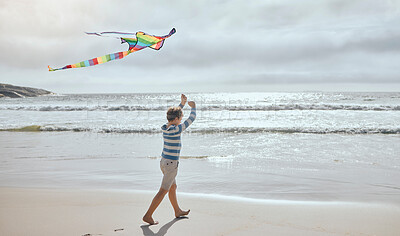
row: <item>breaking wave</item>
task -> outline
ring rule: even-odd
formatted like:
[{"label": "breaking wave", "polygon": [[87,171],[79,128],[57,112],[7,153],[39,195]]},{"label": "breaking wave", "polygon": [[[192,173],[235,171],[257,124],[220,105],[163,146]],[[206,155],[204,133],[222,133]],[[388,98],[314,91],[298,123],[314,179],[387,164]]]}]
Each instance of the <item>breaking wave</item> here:
[{"label": "breaking wave", "polygon": [[[297,133],[322,134],[400,134],[400,128],[340,128],[336,129],[310,128],[261,128],[242,127],[238,128],[231,128],[195,129],[187,130],[186,133],[201,134],[236,134],[259,133],[288,133],[286,134]],[[160,128],[150,128],[146,129],[140,128],[97,128],[75,127],[66,127],[46,126],[32,125],[18,128],[4,129],[0,129],[0,131],[23,132],[63,132],[67,131],[72,132],[85,132],[104,133],[137,134],[160,134]]]},{"label": "breaking wave", "polygon": [[[366,111],[400,111],[400,105],[362,105],[328,104],[274,104],[272,105],[214,105],[200,106],[197,110],[206,111],[221,111],[225,110],[232,111],[273,111],[296,110],[343,110]],[[169,107],[163,106],[153,106],[127,105],[109,106],[111,105],[97,106],[53,106],[0,106],[0,110],[17,110],[40,111],[164,111]]]}]

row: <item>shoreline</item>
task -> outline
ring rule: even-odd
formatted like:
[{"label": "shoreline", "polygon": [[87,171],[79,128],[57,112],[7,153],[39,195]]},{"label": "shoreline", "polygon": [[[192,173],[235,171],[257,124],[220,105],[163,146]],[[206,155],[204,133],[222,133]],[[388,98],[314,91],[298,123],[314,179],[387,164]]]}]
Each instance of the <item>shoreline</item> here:
[{"label": "shoreline", "polygon": [[160,221],[159,225],[148,227],[142,222],[141,218],[153,198],[153,194],[140,191],[121,191],[99,190],[24,188],[0,187],[0,234],[5,235],[112,235],[167,235],[201,235],[318,235],[395,235],[399,234],[398,222],[400,222],[400,206],[358,202],[310,202],[273,200],[257,201],[247,201],[243,198],[239,199],[235,197],[218,197],[214,195],[204,195],[178,194],[178,201],[183,209],[191,209],[190,217],[177,220],[173,216],[173,211],[167,196],[154,214],[154,219]]},{"label": "shoreline", "polygon": [[[396,201],[369,199],[362,198],[358,199],[354,195],[352,199],[336,199],[322,198],[318,199],[314,198],[299,198],[301,197],[285,198],[280,197],[274,198],[264,198],[231,194],[210,193],[190,192],[186,192],[178,190],[176,195],[186,198],[193,198],[206,200],[210,200],[234,202],[248,204],[271,205],[277,205],[281,204],[288,205],[334,205],[362,205],[400,208],[400,203]],[[113,188],[103,188],[87,186],[76,186],[74,187],[68,186],[36,185],[38,186],[16,185],[0,185],[0,193],[2,189],[28,190],[37,191],[41,190],[48,191],[71,192],[77,192],[81,191],[86,192],[110,193],[128,195],[126,194],[136,195],[134,194],[143,195],[148,195],[152,198],[158,191],[157,186],[153,190],[145,189],[135,189]]]},{"label": "shoreline", "polygon": [[[277,134],[257,135],[216,135],[210,136],[186,135],[184,149],[178,177],[178,193],[210,193],[256,199],[275,199],[315,201],[337,201],[391,203],[400,205],[399,185],[396,181],[400,177],[398,157],[398,135],[372,135],[368,136],[358,135],[349,136],[337,135],[283,135]],[[37,132],[0,132],[0,148],[2,152],[2,165],[0,169],[0,186],[10,186],[48,188],[67,188],[119,190],[132,190],[157,191],[163,174],[159,168],[159,156],[162,143],[161,138],[151,135],[139,135],[91,134],[75,132],[45,133]],[[244,150],[231,147],[238,143],[249,146]],[[281,149],[290,145],[288,150]],[[258,140],[253,143],[247,140]]]}]

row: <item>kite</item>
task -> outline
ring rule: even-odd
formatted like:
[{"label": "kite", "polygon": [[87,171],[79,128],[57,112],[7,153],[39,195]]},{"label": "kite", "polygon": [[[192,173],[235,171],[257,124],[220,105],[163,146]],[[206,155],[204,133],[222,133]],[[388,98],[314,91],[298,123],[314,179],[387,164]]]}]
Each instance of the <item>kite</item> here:
[{"label": "kite", "polygon": [[[49,71],[54,71],[72,68],[76,68],[92,66],[108,62],[114,60],[121,59],[125,57],[131,53],[141,50],[148,47],[153,49],[158,50],[163,46],[165,39],[171,37],[176,31],[174,27],[168,35],[162,36],[154,36],[146,34],[143,32],[130,33],[116,32],[87,33],[85,34],[101,36],[110,37],[110,35],[119,36],[115,38],[121,39],[121,43],[128,43],[130,48],[126,51],[118,52],[110,54],[84,61],[78,63],[65,66],[61,68],[56,68],[54,69],[48,66]],[[134,36],[136,37],[129,37]]]}]

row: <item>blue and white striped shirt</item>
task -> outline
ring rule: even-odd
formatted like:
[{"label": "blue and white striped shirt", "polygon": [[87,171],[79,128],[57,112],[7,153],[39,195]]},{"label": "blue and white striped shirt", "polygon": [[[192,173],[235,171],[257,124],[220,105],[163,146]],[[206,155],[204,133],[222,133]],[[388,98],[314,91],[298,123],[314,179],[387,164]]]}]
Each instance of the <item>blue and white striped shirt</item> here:
[{"label": "blue and white striped shirt", "polygon": [[[163,132],[164,148],[163,146],[162,157],[164,158],[174,160],[179,160],[179,158],[181,147],[181,134],[186,128],[192,124],[196,117],[196,108],[191,108],[191,112],[189,117],[182,123],[176,126],[172,125],[167,128],[168,124],[164,124],[161,128]],[[182,104],[180,104],[179,107],[183,108]]]}]

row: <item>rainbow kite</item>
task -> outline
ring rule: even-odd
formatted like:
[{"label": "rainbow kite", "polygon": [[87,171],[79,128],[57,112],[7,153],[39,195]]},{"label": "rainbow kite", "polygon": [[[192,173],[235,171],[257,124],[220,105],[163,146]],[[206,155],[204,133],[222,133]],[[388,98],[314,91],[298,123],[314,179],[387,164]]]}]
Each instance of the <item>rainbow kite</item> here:
[{"label": "rainbow kite", "polygon": [[[117,36],[116,38],[120,39],[122,43],[128,43],[130,48],[126,51],[114,53],[99,57],[77,63],[54,69],[48,66],[49,71],[54,71],[72,68],[76,68],[92,66],[100,64],[114,60],[121,59],[125,57],[131,53],[138,51],[147,47],[158,50],[162,47],[165,39],[171,37],[176,31],[174,27],[168,35],[162,36],[156,36],[148,35],[142,32],[132,33],[111,32],[91,33],[86,33],[90,35],[104,36],[109,37],[112,35]],[[128,36],[136,36],[136,38],[130,37]]]}]

